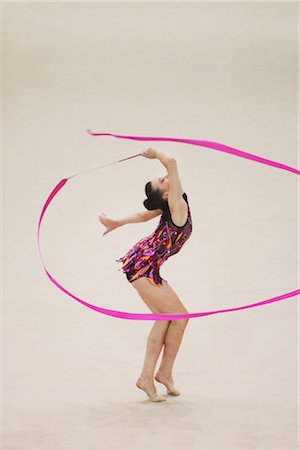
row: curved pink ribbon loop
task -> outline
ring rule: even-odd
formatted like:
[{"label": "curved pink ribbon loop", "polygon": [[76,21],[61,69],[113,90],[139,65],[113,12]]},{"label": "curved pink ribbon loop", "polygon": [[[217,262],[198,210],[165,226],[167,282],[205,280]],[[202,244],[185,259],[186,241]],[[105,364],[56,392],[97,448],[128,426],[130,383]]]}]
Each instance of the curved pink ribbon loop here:
[{"label": "curved pink ribbon loop", "polygon": [[[47,209],[50,203],[71,177],[60,181],[50,194],[44,205],[39,219],[37,235],[38,245],[40,255],[44,269],[50,281],[65,293],[82,304],[94,310],[107,315],[124,319],[137,320],[181,320],[187,318],[193,318],[251,308],[283,300],[300,294],[300,289],[295,290],[278,296],[255,303],[233,308],[194,313],[182,314],[170,314],[166,313],[160,314],[146,314],[125,312],[103,308],[89,303],[71,293],[62,286],[47,270],[43,260],[40,245],[40,229],[42,220]],[[169,141],[186,143],[194,145],[202,146],[229,153],[275,167],[295,173],[299,175],[300,171],[292,167],[250,154],[216,142],[200,140],[175,138],[151,137],[125,136],[106,133],[93,133],[87,130],[89,134],[96,136],[113,136],[118,138],[145,141]],[[117,161],[120,162],[140,155],[139,154]]]}]

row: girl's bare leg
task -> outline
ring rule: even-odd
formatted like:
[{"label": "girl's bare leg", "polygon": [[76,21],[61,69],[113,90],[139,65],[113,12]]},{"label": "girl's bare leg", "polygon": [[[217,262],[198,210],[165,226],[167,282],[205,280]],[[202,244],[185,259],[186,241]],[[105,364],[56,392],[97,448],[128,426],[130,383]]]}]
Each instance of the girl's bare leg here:
[{"label": "girl's bare leg", "polygon": [[[151,330],[147,340],[147,347],[141,377],[145,378],[154,393],[156,390],[153,379],[154,370],[162,348],[165,343],[164,355],[161,363],[160,370],[165,376],[170,378],[174,361],[181,343],[185,327],[189,320],[180,320],[176,321],[156,321]],[[138,292],[140,296],[153,313],[165,313],[184,314],[188,312],[175,292],[168,283],[163,282],[163,285],[158,288],[150,284],[144,276],[132,282],[132,285]],[[137,381],[142,384],[141,378]]]},{"label": "girl's bare leg", "polygon": [[[173,384],[172,371],[173,367],[180,345],[182,341],[183,335],[189,319],[184,319],[186,320],[171,321],[167,329],[164,342],[164,350],[163,355],[158,372],[162,374]],[[159,373],[158,376],[159,379]]]},{"label": "girl's bare leg", "polygon": [[153,326],[151,330],[147,339],[147,344],[143,367],[141,373],[141,377],[148,379],[153,379],[155,367],[163,346],[165,338],[166,333],[169,326],[170,321],[156,321]]}]

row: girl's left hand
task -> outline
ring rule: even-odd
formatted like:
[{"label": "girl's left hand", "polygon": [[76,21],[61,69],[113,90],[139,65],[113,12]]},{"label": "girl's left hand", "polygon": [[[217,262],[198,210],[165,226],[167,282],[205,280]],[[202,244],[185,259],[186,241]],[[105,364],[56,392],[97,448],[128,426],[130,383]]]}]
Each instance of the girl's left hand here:
[{"label": "girl's left hand", "polygon": [[99,220],[106,228],[105,232],[101,235],[103,236],[110,232],[119,226],[119,224],[117,220],[111,219],[108,217],[107,217],[105,213],[103,213],[99,215]]}]

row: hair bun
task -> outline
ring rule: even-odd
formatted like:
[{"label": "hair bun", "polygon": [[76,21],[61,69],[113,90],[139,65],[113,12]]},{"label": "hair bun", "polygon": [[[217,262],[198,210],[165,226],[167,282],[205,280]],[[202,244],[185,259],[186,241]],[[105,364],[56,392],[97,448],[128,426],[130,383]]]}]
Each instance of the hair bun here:
[{"label": "hair bun", "polygon": [[143,205],[144,205],[146,209],[151,210],[157,209],[156,208],[151,202],[148,198],[144,200]]}]

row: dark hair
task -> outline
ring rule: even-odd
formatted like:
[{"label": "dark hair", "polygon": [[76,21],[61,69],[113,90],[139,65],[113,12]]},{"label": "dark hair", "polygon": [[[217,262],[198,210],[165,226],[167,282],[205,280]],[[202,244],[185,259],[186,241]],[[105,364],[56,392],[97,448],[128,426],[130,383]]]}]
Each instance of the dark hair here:
[{"label": "dark hair", "polygon": [[150,210],[161,209],[164,211],[169,208],[168,207],[168,202],[162,198],[164,192],[159,188],[155,190],[152,189],[152,186],[150,181],[146,183],[145,187],[145,191],[147,198],[143,203],[146,209]]}]

